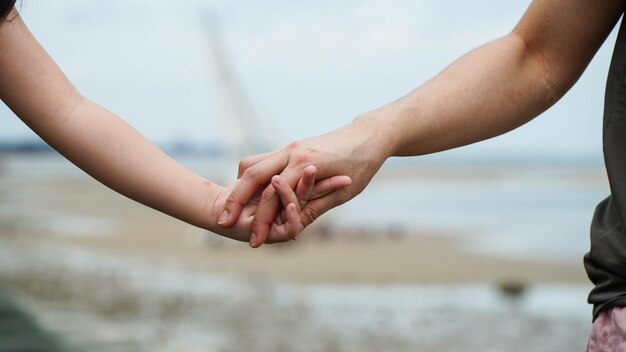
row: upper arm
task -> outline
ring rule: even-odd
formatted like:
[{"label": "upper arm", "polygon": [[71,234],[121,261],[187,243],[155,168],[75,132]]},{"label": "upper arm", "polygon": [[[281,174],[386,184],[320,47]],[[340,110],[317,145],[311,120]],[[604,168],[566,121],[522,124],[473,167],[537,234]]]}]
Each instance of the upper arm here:
[{"label": "upper arm", "polygon": [[68,116],[81,100],[81,96],[64,74],[32,35],[17,13],[14,9],[8,20],[3,21],[0,25],[0,99],[6,103],[24,122],[37,132],[46,131],[51,124],[57,124]]},{"label": "upper arm", "polygon": [[560,95],[564,93],[575,83],[615,25],[624,10],[625,0],[534,0],[518,24],[513,31],[513,35],[517,35],[524,43],[529,54],[539,61],[544,68],[545,77],[556,91],[555,94]]}]

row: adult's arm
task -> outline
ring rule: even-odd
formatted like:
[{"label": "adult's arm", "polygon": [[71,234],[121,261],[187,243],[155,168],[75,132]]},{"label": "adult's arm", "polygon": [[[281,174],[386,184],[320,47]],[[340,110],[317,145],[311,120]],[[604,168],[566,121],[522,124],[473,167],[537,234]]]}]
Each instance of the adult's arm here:
[{"label": "adult's arm", "polygon": [[[241,177],[225,208],[234,217],[253,191],[273,172],[281,173],[286,181],[293,186],[299,171],[305,165],[317,165],[319,178],[334,174],[346,174],[354,180],[351,186],[308,203],[301,214],[303,224],[308,225],[323,213],[359,194],[388,157],[424,155],[466,145],[496,136],[521,126],[546,110],[562,97],[578,79],[623,12],[624,0],[595,1],[589,0],[534,0],[517,25],[508,35],[467,53],[430,81],[399,100],[356,118],[352,124],[326,135],[294,143],[275,153],[242,161],[240,168]],[[266,199],[260,204],[252,229],[260,240],[254,246],[260,245],[267,232],[267,224],[276,212],[278,201],[272,189],[268,189]],[[224,225],[229,225],[233,219],[229,219]]]}]

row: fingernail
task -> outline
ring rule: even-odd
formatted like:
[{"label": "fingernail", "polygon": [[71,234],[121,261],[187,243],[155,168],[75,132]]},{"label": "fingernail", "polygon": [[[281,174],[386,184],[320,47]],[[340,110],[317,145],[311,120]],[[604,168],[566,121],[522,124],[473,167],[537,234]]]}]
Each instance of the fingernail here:
[{"label": "fingernail", "polygon": [[222,224],[225,223],[228,218],[229,213],[228,212],[227,210],[224,210],[219,218],[218,223],[218,224]]},{"label": "fingernail", "polygon": [[300,236],[302,233],[304,229],[304,225],[300,223],[299,230],[295,236],[294,238],[293,236],[293,240],[297,240]]},{"label": "fingernail", "polygon": [[257,237],[255,233],[252,233],[250,238],[250,242],[249,245],[254,248],[254,247],[256,243]]}]

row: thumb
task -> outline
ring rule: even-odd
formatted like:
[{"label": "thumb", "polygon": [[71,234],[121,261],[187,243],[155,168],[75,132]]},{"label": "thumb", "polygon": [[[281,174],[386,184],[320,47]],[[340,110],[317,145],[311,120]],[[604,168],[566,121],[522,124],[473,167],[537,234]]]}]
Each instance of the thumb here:
[{"label": "thumb", "polygon": [[235,224],[243,208],[254,195],[260,187],[264,187],[264,185],[269,183],[272,176],[281,172],[287,166],[288,160],[287,155],[283,154],[277,154],[272,157],[264,160],[246,169],[241,178],[237,180],[234,188],[227,198],[225,203],[225,207],[218,219],[218,224],[223,227],[228,227]]},{"label": "thumb", "polygon": [[241,213],[243,209],[243,205],[246,204],[244,200],[239,200],[231,193],[227,198],[222,211],[219,216],[218,220],[218,224],[223,227],[229,227],[235,224]]}]

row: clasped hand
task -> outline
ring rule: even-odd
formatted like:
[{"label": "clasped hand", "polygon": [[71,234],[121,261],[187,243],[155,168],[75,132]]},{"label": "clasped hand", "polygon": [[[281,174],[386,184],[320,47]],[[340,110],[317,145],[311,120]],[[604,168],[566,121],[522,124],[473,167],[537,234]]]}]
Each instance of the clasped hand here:
[{"label": "clasped hand", "polygon": [[278,151],[252,156],[244,159],[240,162],[237,183],[224,190],[213,208],[220,212],[218,224],[225,229],[229,228],[242,233],[250,233],[249,240],[250,246],[257,248],[264,243],[276,243],[294,239],[309,225],[325,212],[353,198],[365,188],[387,157],[386,150],[376,140],[371,128],[366,125],[354,123],[329,134],[292,143]]}]

